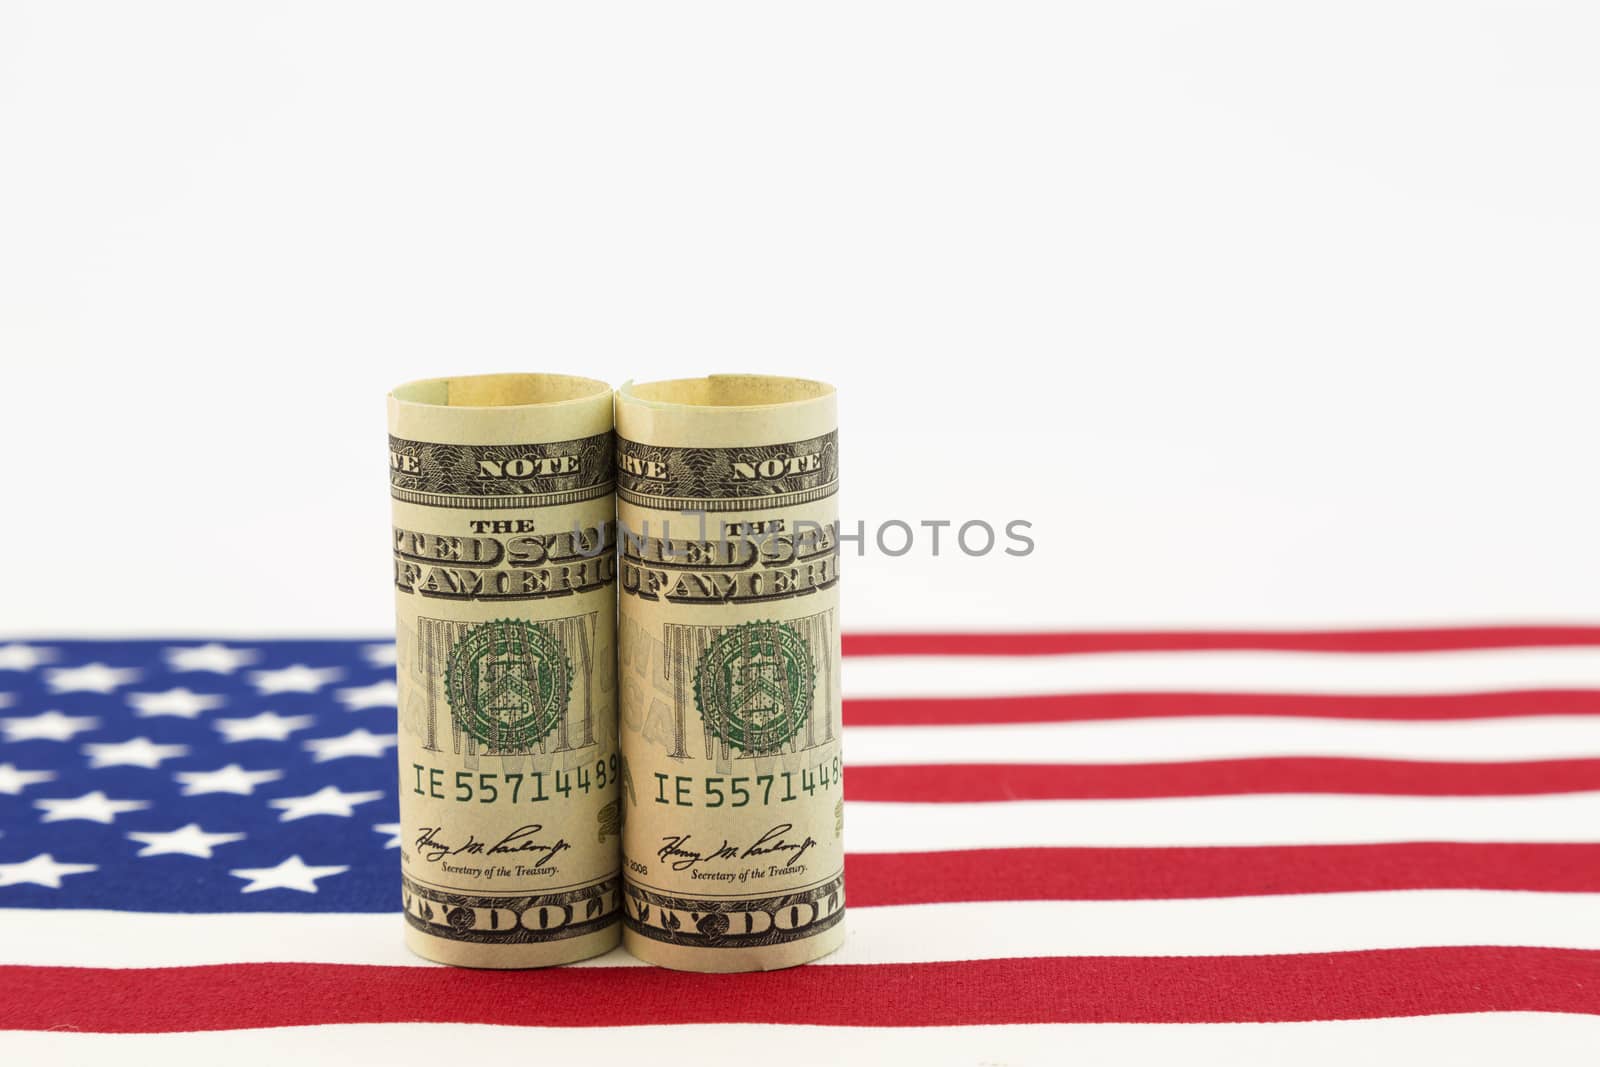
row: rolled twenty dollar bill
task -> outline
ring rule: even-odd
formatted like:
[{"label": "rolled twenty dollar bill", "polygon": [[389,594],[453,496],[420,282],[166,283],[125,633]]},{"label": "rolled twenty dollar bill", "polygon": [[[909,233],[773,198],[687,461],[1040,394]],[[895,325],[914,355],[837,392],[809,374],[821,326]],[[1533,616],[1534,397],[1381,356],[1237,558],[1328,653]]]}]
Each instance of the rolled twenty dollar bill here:
[{"label": "rolled twenty dollar bill", "polygon": [[836,950],[844,938],[836,400],[831,385],[782,377],[728,375],[622,386],[617,395],[617,471],[619,563],[619,656],[624,764],[624,945],[637,957],[664,967],[715,972],[773,969],[803,963]]},{"label": "rolled twenty dollar bill", "polygon": [[435,379],[400,386],[389,397],[390,463],[396,596],[402,894],[407,946],[423,957],[450,964],[489,968],[545,966],[586,958],[613,948],[620,938],[620,771],[615,702],[615,538],[612,392],[608,384],[584,378],[527,374]]}]

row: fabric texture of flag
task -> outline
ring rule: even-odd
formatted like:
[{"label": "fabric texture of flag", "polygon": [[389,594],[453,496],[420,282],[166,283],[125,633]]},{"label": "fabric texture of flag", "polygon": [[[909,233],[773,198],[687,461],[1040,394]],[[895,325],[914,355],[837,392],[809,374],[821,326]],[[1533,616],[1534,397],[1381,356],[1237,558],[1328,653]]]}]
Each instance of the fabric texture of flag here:
[{"label": "fabric texture of flag", "polygon": [[622,953],[546,972],[486,972],[437,967],[405,953],[399,937],[393,645],[378,640],[43,640],[0,645],[0,1049],[7,1063],[194,1057],[197,1062],[281,1062],[287,1057],[421,1058],[479,1052],[749,1063],[752,1048],[781,1048],[828,1062],[1091,1062],[1125,1058],[1342,1063],[1370,1049],[1409,1050],[1443,1062],[1595,1063],[1600,1056],[1600,627],[1521,627],[1347,632],[846,635],[844,660],[848,943],[819,964],[763,975],[693,975],[647,968]]}]

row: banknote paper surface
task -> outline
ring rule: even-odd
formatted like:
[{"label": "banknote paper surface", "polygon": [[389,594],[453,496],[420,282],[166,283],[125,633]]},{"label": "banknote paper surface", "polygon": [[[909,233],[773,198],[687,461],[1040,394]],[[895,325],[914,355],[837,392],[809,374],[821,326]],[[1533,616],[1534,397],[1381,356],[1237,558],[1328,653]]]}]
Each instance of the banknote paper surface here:
[{"label": "banknote paper surface", "polygon": [[590,957],[616,946],[620,936],[620,757],[616,727],[614,473],[612,389],[600,381],[551,375],[490,375],[416,382],[397,388],[389,397],[390,464],[396,597],[402,893],[407,945],[430,960],[475,967],[539,967]]},{"label": "banknote paper surface", "polygon": [[625,386],[617,393],[617,501],[619,524],[619,681],[622,709],[625,945],[635,956],[658,965],[697,971],[761,970],[801,964],[835,950],[844,939],[843,814],[838,599],[838,456],[835,394],[831,386],[799,379],[730,375]]}]

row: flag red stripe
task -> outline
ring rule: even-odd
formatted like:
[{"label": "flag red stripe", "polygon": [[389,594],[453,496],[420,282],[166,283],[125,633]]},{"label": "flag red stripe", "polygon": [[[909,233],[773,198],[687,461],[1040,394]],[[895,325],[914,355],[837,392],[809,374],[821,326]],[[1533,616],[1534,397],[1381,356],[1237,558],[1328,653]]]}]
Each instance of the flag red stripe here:
[{"label": "flag red stripe", "polygon": [[1002,900],[1109,900],[1164,899],[1423,889],[1485,889],[1560,892],[1600,892],[1600,844],[1546,844],[1419,842],[1386,844],[1137,848],[1019,848],[911,853],[846,853],[848,897],[850,905],[869,906]]},{"label": "flag red stripe", "polygon": [[1235,650],[1268,650],[1371,653],[1436,651],[1495,648],[1600,645],[1600,626],[1501,626],[1317,631],[1141,631],[981,633],[847,633],[842,636],[845,656],[927,655],[1041,655],[1106,652]]},{"label": "flag red stripe", "polygon": [[1406,796],[1466,796],[1541,794],[1600,790],[1600,759],[1459,763],[1320,757],[1283,757],[1183,762],[1109,765],[1089,764],[976,764],[849,766],[845,779],[847,799],[854,801],[949,803],[1025,800],[1147,798],[1282,793],[1324,793]]},{"label": "flag red stripe", "polygon": [[842,706],[846,726],[963,725],[1141,718],[1217,716],[1261,716],[1422,721],[1551,715],[1600,715],[1600,690],[1531,690],[1466,694],[1422,696],[1147,692],[966,697],[845,699]]},{"label": "flag red stripe", "polygon": [[1600,1014],[1600,951],[1522,947],[1452,947],[1244,957],[1054,957],[913,964],[842,965],[736,975],[693,974],[652,968],[565,968],[532,973],[342,965],[255,964],[145,969],[0,967],[0,996],[9,1029],[140,1033],[359,1023],[422,1022],[581,1027],[710,1023],[760,1023],[891,1027],[1089,1022],[1163,1023],[1264,1022],[1370,1018],[1494,1011],[1533,1011]]}]

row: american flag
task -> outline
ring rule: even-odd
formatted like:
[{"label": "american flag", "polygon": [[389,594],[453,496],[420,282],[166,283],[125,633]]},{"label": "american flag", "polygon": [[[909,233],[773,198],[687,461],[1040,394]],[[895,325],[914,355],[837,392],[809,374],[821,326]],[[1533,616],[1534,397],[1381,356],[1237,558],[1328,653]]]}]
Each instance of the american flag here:
[{"label": "american flag", "polygon": [[621,953],[555,970],[499,973],[433,967],[400,947],[392,645],[382,641],[29,641],[0,645],[0,1063],[409,1061],[480,1054],[563,1063],[595,1061],[1009,1063],[1125,1060],[1341,1064],[1363,1055],[1447,1063],[1600,1063],[1600,628],[1523,627],[1345,632],[847,635],[845,644],[848,943],[819,964],[765,975],[692,975],[645,968]]}]

